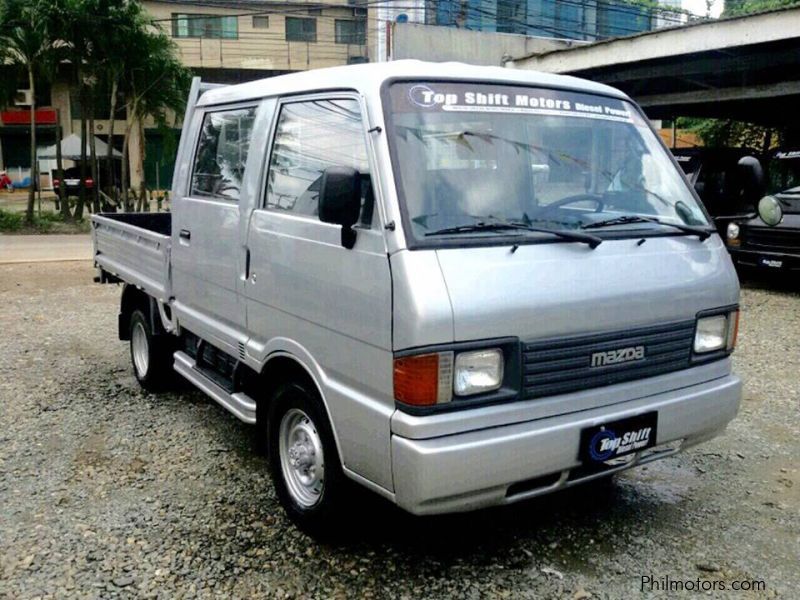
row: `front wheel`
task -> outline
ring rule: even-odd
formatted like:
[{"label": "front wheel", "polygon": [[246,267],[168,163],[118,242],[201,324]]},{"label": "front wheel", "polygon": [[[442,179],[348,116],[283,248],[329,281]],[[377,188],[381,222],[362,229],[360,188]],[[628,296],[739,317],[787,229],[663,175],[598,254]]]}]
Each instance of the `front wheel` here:
[{"label": "front wheel", "polygon": [[280,502],[290,518],[303,530],[313,535],[325,535],[333,532],[341,515],[348,483],[344,477],[332,432],[327,416],[317,395],[298,384],[285,384],[278,388],[271,399],[267,426],[268,448],[271,476]]},{"label": "front wheel", "polygon": [[149,320],[141,310],[137,309],[132,312],[130,322],[130,349],[131,359],[135,376],[140,385],[145,389],[152,392],[164,390],[173,380],[172,359],[172,338],[164,335],[154,336],[150,325]]}]

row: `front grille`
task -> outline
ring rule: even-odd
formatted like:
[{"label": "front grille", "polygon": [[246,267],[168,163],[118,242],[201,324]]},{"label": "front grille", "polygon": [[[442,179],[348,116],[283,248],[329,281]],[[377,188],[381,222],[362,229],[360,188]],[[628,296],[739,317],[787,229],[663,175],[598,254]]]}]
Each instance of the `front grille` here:
[{"label": "front grille", "polygon": [[[524,396],[528,399],[599,387],[663,374],[691,367],[691,351],[694,338],[695,320],[681,322],[596,334],[576,336],[531,342],[523,345],[523,382]],[[592,367],[592,354],[620,349],[644,347],[643,359]]]},{"label": "front grille", "polygon": [[745,243],[751,246],[755,246],[771,250],[785,250],[795,252],[800,252],[800,230],[787,229],[783,228],[748,228],[745,233]]}]

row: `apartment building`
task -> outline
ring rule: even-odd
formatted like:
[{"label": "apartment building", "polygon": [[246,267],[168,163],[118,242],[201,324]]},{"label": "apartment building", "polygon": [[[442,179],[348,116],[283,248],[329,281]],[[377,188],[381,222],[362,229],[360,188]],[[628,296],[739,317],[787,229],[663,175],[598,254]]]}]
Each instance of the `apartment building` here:
[{"label": "apartment building", "polygon": [[215,73],[225,79],[242,80],[293,71],[367,61],[367,9],[350,0],[330,0],[324,3],[300,2],[262,2],[253,0],[241,2],[195,2],[184,0],[144,1],[147,11],[171,34],[176,43],[183,61],[188,67],[207,73]]}]

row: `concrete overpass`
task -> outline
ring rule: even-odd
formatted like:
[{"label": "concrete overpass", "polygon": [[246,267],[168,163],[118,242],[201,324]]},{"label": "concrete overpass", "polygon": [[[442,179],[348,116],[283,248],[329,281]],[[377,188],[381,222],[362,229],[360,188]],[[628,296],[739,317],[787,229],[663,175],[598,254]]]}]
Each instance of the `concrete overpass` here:
[{"label": "concrete overpass", "polygon": [[731,118],[767,125],[800,125],[800,7],[765,12],[749,16],[691,23],[687,25],[515,58],[506,66],[575,75],[611,85],[624,91],[639,102],[651,119],[668,119],[679,116]]}]

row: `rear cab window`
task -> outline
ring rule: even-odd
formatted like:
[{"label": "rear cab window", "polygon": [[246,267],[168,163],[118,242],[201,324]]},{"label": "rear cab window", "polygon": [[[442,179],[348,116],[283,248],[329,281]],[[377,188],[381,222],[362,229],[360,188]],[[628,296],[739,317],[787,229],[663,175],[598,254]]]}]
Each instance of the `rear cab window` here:
[{"label": "rear cab window", "polygon": [[208,112],[204,116],[193,162],[190,192],[190,196],[238,202],[240,198],[241,186],[250,145],[251,136],[256,113],[256,107],[244,107]]}]

